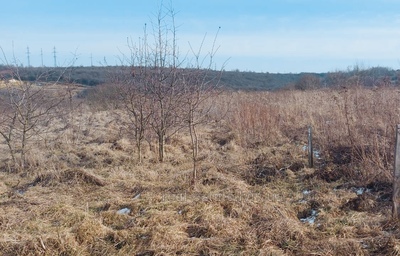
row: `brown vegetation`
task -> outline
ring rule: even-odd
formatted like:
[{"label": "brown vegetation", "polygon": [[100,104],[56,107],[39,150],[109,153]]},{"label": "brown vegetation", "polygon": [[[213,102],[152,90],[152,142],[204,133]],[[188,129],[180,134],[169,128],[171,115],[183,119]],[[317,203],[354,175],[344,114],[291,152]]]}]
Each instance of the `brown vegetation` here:
[{"label": "brown vegetation", "polygon": [[[141,148],[142,163],[137,162],[137,148],[131,134],[124,125],[127,113],[122,106],[109,102],[111,109],[95,96],[78,104],[74,101],[69,115],[47,120],[39,126],[48,127],[45,139],[33,139],[40,134],[33,134],[25,159],[29,171],[8,169],[9,156],[5,140],[0,143],[1,168],[0,177],[0,255],[306,255],[400,255],[399,222],[391,220],[391,174],[393,155],[395,125],[400,122],[398,97],[400,90],[393,88],[366,89],[357,87],[332,90],[265,92],[250,93],[230,92],[215,96],[213,108],[208,112],[209,122],[198,126],[197,184],[192,187],[192,157],[190,129],[182,129],[165,140],[165,162],[158,162],[157,137],[148,134]],[[316,160],[315,168],[307,168],[307,128],[310,124],[313,128]]]}]

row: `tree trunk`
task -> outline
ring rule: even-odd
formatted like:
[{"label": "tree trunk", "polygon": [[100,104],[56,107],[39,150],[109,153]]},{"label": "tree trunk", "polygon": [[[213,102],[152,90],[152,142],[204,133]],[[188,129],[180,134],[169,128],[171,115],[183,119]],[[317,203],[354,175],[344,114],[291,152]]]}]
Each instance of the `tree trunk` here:
[{"label": "tree trunk", "polygon": [[193,170],[192,171],[192,184],[195,185],[197,178],[197,169],[198,149],[198,138],[197,133],[195,128],[194,119],[194,111],[195,110],[191,109],[189,115],[189,129],[191,141],[192,153]]},{"label": "tree trunk", "polygon": [[26,139],[27,133],[26,124],[24,124],[24,127],[22,133],[21,149],[20,157],[21,155],[21,166],[20,166],[22,170],[25,170],[26,166],[26,149],[27,137]]},{"label": "tree trunk", "polygon": [[193,185],[196,183],[197,177],[197,168],[198,150],[198,138],[196,130],[194,125],[190,125],[190,129],[189,127],[190,132],[192,148],[192,153],[193,171],[192,183]]},{"label": "tree trunk", "polygon": [[165,135],[164,133],[160,133],[158,136],[158,142],[159,146],[158,150],[159,156],[159,161],[162,162],[164,161],[164,151],[165,139]]},{"label": "tree trunk", "polygon": [[141,163],[142,163],[142,148],[141,150],[142,146],[141,147],[142,143],[142,139],[138,138],[140,139],[137,139],[137,152],[138,162]]}]

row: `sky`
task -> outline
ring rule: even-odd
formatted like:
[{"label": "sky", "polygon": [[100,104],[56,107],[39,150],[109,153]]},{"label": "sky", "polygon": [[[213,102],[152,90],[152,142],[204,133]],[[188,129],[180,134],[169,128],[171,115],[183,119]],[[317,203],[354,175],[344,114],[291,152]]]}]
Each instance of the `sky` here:
[{"label": "sky", "polygon": [[[217,69],[278,73],[329,72],[348,69],[356,65],[364,69],[377,66],[400,69],[400,0],[195,0],[164,0],[163,4],[172,7],[176,13],[175,20],[179,48],[182,55],[190,53],[190,47],[197,49],[205,37],[203,49],[211,49],[215,38],[216,52],[213,60]],[[105,65],[117,65],[121,63],[121,57],[129,53],[127,39],[135,43],[143,36],[144,25],[153,23],[161,2],[158,0],[0,0],[2,12],[0,19],[0,64],[15,63],[19,65],[45,66],[66,66],[72,63],[76,66]]]}]

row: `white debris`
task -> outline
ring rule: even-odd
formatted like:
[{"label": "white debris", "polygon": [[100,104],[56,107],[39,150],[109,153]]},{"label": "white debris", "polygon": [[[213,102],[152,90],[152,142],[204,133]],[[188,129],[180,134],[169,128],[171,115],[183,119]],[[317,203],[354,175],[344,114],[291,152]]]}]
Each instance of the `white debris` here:
[{"label": "white debris", "polygon": [[313,209],[311,211],[311,215],[305,218],[301,218],[300,221],[304,223],[308,223],[312,225],[315,223],[316,218],[318,215],[317,211]]},{"label": "white debris", "polygon": [[132,211],[128,208],[123,208],[119,210],[118,209],[117,214],[128,214]]}]

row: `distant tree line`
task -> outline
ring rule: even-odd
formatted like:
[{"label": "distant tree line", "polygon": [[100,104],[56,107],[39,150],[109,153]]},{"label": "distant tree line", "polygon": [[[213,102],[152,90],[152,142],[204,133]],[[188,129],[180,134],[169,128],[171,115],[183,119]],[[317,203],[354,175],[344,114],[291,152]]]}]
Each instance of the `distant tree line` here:
[{"label": "distant tree line", "polygon": [[[243,71],[224,71],[221,76],[220,85],[228,89],[239,90],[270,90],[289,89],[306,90],[326,87],[355,86],[377,87],[386,86],[396,86],[400,85],[400,70],[394,70],[390,68],[382,67],[374,67],[367,69],[362,69],[356,66],[344,71],[337,71],[322,73],[266,73]],[[39,76],[46,74],[46,78],[49,82],[53,82],[57,79],[65,83],[75,83],[90,86],[94,86],[110,82],[110,74],[118,70],[125,70],[118,66],[86,67],[81,66],[69,68],[67,73],[64,72],[65,68],[59,67],[55,68],[41,67],[22,67],[18,69],[22,80],[27,81],[37,81]],[[8,71],[10,67],[0,65],[0,79],[10,79],[12,75]],[[208,72],[211,78],[216,75]],[[214,71],[218,73],[221,71]]]},{"label": "distant tree line", "polygon": [[311,74],[313,73],[302,74],[297,81],[287,86],[287,88],[291,88],[299,90],[304,90],[321,88],[326,87],[352,87],[356,86],[375,87],[400,86],[400,70],[395,70],[384,67],[375,67],[367,69],[361,69],[356,66],[346,71],[338,71],[319,74]]},{"label": "distant tree line", "polygon": [[[109,70],[109,67],[68,67],[67,69],[64,67],[18,67],[18,69],[4,65],[0,65],[0,79],[10,79],[17,76],[23,81],[35,82],[39,80],[43,82],[50,82],[73,83],[80,84],[88,86],[94,86],[105,83],[107,79],[106,70]],[[17,70],[19,74],[12,74],[11,69],[15,73],[15,70]]]}]

